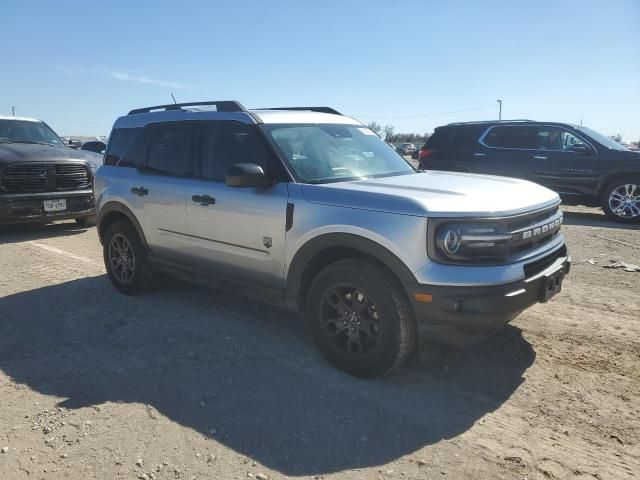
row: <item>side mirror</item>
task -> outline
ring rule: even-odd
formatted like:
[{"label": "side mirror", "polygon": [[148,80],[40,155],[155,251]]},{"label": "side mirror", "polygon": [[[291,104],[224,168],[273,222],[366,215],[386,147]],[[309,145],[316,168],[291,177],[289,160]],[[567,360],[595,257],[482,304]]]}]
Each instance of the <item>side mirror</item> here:
[{"label": "side mirror", "polygon": [[584,144],[578,143],[573,145],[570,148],[570,150],[576,153],[585,154],[589,154],[590,152],[589,148]]},{"label": "side mirror", "polygon": [[230,166],[227,171],[225,181],[227,185],[234,187],[261,187],[269,185],[269,182],[263,170],[259,165],[252,163],[241,163]]}]

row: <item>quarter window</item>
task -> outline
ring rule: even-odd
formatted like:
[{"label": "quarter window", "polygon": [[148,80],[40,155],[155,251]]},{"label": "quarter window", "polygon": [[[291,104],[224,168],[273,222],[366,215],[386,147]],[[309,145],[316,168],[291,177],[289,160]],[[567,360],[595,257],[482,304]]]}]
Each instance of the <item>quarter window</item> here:
[{"label": "quarter window", "polygon": [[188,123],[177,123],[173,124],[164,124],[158,125],[152,135],[147,152],[147,166],[156,171],[173,175],[181,176],[190,173],[189,158],[189,145],[191,136],[192,128]]},{"label": "quarter window", "polygon": [[483,140],[486,145],[497,148],[524,149],[536,149],[536,140],[537,128],[530,126],[500,126],[491,128]]},{"label": "quarter window", "polygon": [[259,165],[266,171],[268,159],[267,153],[259,144],[253,131],[246,125],[239,122],[208,122],[203,125],[199,151],[200,155],[200,176],[207,179],[224,181],[228,168],[238,163],[253,163]]},{"label": "quarter window", "polygon": [[140,132],[142,128],[119,128],[113,130],[110,136],[105,159],[105,165],[113,165],[126,166],[121,160],[122,160],[129,147]]}]

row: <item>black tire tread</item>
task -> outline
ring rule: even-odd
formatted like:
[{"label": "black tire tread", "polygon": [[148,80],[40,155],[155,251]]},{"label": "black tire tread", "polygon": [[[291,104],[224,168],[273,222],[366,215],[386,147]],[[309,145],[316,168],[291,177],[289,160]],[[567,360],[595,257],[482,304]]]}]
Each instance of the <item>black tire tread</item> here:
[{"label": "black tire tread", "polygon": [[[396,342],[397,353],[395,355],[394,361],[383,370],[357,371],[347,371],[351,374],[363,377],[371,377],[386,374],[404,363],[414,350],[416,342],[417,331],[409,303],[407,299],[402,286],[395,276],[375,260],[366,258],[349,258],[329,265],[318,274],[314,280],[309,291],[311,293],[319,280],[335,271],[346,268],[357,272],[384,287],[395,308],[398,330]],[[307,318],[312,319],[314,314],[309,310],[310,306],[307,301]]]},{"label": "black tire tread", "polygon": [[[106,270],[111,281],[118,290],[123,293],[129,295],[133,295],[146,292],[152,288],[153,274],[150,264],[147,259],[147,250],[143,245],[134,226],[129,221],[123,220],[118,220],[109,225],[104,235],[103,252],[103,256]],[[127,284],[122,284],[111,274],[109,265],[108,254],[108,249],[111,237],[117,233],[120,233],[126,236],[130,243],[134,251],[136,262],[136,268],[133,281]]]}]

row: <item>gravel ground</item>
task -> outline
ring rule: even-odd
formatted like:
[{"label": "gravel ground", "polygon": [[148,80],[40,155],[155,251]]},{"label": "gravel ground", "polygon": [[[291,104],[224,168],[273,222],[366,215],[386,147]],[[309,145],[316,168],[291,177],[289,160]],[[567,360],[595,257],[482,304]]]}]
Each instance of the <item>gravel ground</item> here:
[{"label": "gravel ground", "polygon": [[285,311],[186,283],[167,281],[149,295],[127,298],[114,291],[105,275],[95,229],[81,229],[69,222],[39,227],[16,227],[0,229],[0,479],[98,479],[363,478],[453,479],[460,478],[633,478],[640,475],[640,324],[640,274],[602,267],[611,259],[640,264],[640,230],[611,223],[596,209],[567,207],[565,232],[575,264],[561,294],[548,304],[534,306],[492,338],[466,351],[448,352],[428,363],[413,362],[386,377],[368,381],[351,378],[328,366],[316,352],[300,318]]}]

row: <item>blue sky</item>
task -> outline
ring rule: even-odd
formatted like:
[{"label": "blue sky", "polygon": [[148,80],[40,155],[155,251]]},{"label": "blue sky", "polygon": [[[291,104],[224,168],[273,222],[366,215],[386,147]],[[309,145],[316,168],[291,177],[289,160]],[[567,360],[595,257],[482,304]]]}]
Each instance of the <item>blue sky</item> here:
[{"label": "blue sky", "polygon": [[135,107],[171,102],[170,91],[179,101],[237,99],[248,107],[295,105],[328,105],[362,120],[394,125],[397,131],[423,133],[448,122],[497,118],[496,98],[503,99],[503,118],[530,118],[539,120],[579,122],[608,134],[622,133],[625,140],[640,140],[640,0],[572,1],[560,0],[464,2],[323,0],[311,1],[111,1],[107,2],[2,0],[3,59],[0,63],[0,114],[9,114],[14,104],[18,115],[42,117],[61,134],[107,134],[116,117]]}]

